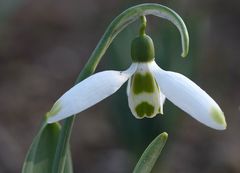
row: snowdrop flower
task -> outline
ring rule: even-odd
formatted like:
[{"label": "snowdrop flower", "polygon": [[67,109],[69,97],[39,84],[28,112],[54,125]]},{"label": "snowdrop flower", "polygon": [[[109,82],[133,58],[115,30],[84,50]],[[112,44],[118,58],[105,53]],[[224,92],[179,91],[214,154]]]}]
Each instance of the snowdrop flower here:
[{"label": "snowdrop flower", "polygon": [[216,102],[203,90],[188,78],[178,73],[164,70],[157,65],[154,60],[154,46],[151,38],[144,33],[133,40],[131,48],[132,64],[126,71],[105,71],[97,73],[87,78],[69,90],[62,96],[57,101],[49,113],[48,123],[52,123],[63,119],[78,113],[94,105],[117,91],[124,83],[128,81],[127,89],[128,103],[131,111],[134,116],[139,119],[145,118],[151,118],[159,114],[163,114],[163,105],[166,97],[174,104],[200,122],[212,128],[219,130],[224,130],[226,127],[225,117],[222,111]]}]

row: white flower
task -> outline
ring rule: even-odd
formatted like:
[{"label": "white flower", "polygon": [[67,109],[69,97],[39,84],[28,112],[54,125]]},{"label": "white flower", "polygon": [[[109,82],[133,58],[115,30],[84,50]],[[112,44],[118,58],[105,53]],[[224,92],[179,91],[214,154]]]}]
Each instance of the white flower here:
[{"label": "white flower", "polygon": [[[133,41],[132,50],[133,63],[126,71],[105,71],[94,74],[73,87],[62,96],[54,105],[49,113],[48,123],[52,123],[63,119],[78,113],[94,105],[114,93],[128,80],[127,93],[129,106],[132,113],[135,117],[140,119],[146,117],[151,118],[160,113],[163,114],[163,105],[166,97],[168,99],[174,104],[200,122],[214,129],[223,130],[226,128],[226,124],[224,114],[216,102],[203,90],[188,78],[178,73],[163,70],[156,64],[153,57],[154,55],[154,48],[151,48],[150,54],[148,51],[150,47],[144,47],[144,44],[151,47],[153,44],[149,37],[144,35],[145,43],[137,41],[137,43]],[[141,53],[135,53],[138,49]],[[144,59],[144,56],[149,57]],[[139,50],[139,44],[141,48]]]}]

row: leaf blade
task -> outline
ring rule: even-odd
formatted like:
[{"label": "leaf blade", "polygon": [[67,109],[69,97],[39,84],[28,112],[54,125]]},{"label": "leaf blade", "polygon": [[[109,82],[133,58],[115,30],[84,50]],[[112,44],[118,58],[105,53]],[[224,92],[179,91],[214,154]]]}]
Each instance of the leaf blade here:
[{"label": "leaf blade", "polygon": [[[55,123],[47,125],[45,122],[34,139],[32,144],[29,149],[23,165],[22,172],[23,173],[52,173],[52,169],[53,161],[55,154],[56,150],[56,146],[58,141],[60,130],[61,129],[59,124]],[[72,173],[69,171],[72,171],[71,160],[67,161],[65,167],[67,171],[65,172]],[[67,153],[70,157],[70,151],[68,147],[68,153]]]},{"label": "leaf blade", "polygon": [[157,160],[160,155],[163,148],[167,140],[168,136],[169,135],[165,132],[157,136],[149,145],[145,150],[138,162],[133,171],[133,173],[150,173],[154,166]]}]

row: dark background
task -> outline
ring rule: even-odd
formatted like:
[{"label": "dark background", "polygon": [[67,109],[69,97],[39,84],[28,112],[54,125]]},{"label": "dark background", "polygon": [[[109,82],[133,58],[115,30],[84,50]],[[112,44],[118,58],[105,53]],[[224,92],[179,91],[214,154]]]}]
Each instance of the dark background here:
[{"label": "dark background", "polygon": [[[206,1],[190,0],[172,0],[170,1],[150,1],[160,3],[174,9],[184,20],[188,28],[190,36],[190,53],[186,59],[181,59],[181,45],[179,32],[172,24],[165,20],[150,16],[148,18],[148,34],[154,39],[156,52],[156,60],[162,68],[182,73],[190,78],[210,94],[219,104],[225,113],[228,126],[226,131],[217,131],[202,125],[167,101],[164,107],[165,116],[158,116],[152,119],[137,120],[132,116],[128,107],[125,85],[115,94],[97,105],[81,113],[78,117],[74,126],[71,142],[74,168],[76,173],[126,173],[131,171],[145,147],[160,133],[166,130],[169,134],[169,140],[153,172],[172,173],[240,173],[239,101],[240,95],[240,31],[240,0],[210,0]],[[38,130],[44,115],[61,95],[72,86],[78,74],[84,65],[110,22],[120,13],[129,7],[146,1],[89,0],[85,1],[71,0],[0,0],[0,173],[16,173],[20,172],[27,150]],[[98,67],[97,71],[111,69],[124,70],[131,64],[130,51],[130,42],[138,33],[139,22],[134,22],[115,39]]]}]

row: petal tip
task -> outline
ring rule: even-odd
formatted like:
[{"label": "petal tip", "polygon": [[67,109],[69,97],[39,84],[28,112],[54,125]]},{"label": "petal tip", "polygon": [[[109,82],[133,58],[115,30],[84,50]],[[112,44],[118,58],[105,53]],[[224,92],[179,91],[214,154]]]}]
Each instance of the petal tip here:
[{"label": "petal tip", "polygon": [[60,103],[58,100],[53,106],[49,112],[48,111],[46,115],[47,117],[47,123],[52,123],[57,122],[53,119],[55,119],[55,115],[56,115],[60,112],[61,108]]},{"label": "petal tip", "polygon": [[226,122],[223,126],[224,127],[220,130],[226,130],[227,126]]},{"label": "petal tip", "polygon": [[226,123],[224,114],[221,110],[220,108],[214,107],[211,109],[211,116],[213,120],[218,126],[218,128],[216,129],[221,130],[225,130],[227,127],[227,123]]},{"label": "petal tip", "polygon": [[54,123],[55,122],[51,117],[47,119],[47,123],[50,124]]},{"label": "petal tip", "polygon": [[214,128],[217,130],[226,130],[227,126],[226,122],[225,124],[220,125],[217,127]]},{"label": "petal tip", "polygon": [[58,115],[55,115],[47,118],[47,123],[50,124],[55,123],[67,117],[64,117],[64,118]]}]

